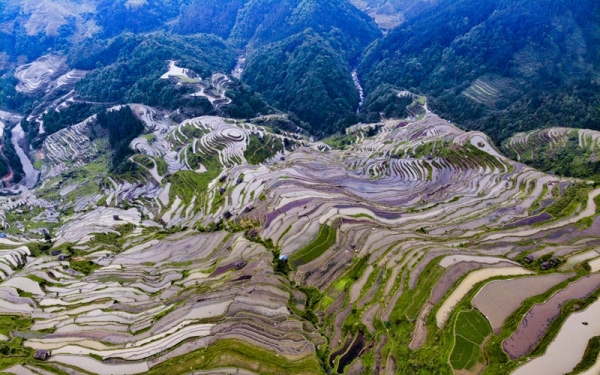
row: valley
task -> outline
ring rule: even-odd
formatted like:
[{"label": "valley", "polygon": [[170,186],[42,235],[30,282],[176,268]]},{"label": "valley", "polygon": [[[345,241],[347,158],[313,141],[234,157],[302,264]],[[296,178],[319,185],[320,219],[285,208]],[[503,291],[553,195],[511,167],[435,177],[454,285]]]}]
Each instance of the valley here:
[{"label": "valley", "polygon": [[595,1],[551,2],[420,0],[160,0],[132,1],[10,0],[0,3],[0,372],[11,374],[420,374],[476,375],[509,374],[596,374],[600,365],[600,184],[599,6]]}]

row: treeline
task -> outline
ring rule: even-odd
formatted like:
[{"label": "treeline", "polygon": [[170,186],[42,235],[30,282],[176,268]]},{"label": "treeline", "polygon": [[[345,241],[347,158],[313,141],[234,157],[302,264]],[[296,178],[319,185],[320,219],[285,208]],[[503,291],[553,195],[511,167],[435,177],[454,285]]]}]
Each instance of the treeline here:
[{"label": "treeline", "polygon": [[129,106],[124,106],[118,110],[108,111],[104,110],[97,115],[97,121],[101,128],[105,129],[108,133],[109,144],[112,151],[112,158],[111,163],[113,169],[118,169],[134,151],[130,147],[131,141],[142,133],[144,129],[144,124],[135,115]]},{"label": "treeline", "polygon": [[36,96],[27,95],[16,91],[15,87],[18,83],[17,79],[12,76],[8,76],[0,76],[0,110],[4,110],[22,113],[29,113],[36,106],[36,102],[39,98]]},{"label": "treeline", "polygon": [[405,118],[408,114],[407,107],[412,103],[413,99],[411,95],[406,95],[400,96],[398,91],[392,85],[384,84],[379,86],[374,90],[368,94],[365,100],[362,111],[365,118],[362,122],[375,122],[380,120],[372,116],[375,114],[380,114],[387,118]]},{"label": "treeline", "polygon": [[[444,0],[435,7],[421,13],[376,42],[367,52],[359,70],[368,93],[374,92],[381,84],[389,84],[399,88],[428,94],[433,110],[470,128],[485,131],[498,143],[516,132],[546,126],[568,126],[600,128],[600,119],[597,111],[600,92],[594,69],[600,62],[600,44],[596,31],[600,24],[600,4],[594,0],[585,0],[576,3],[541,0],[523,2],[515,0],[478,0],[463,2]],[[478,102],[462,95],[478,78],[483,78],[504,80],[505,86],[494,87],[498,92],[489,94],[491,100]]]},{"label": "treeline", "polygon": [[253,91],[251,87],[239,81],[235,81],[232,87],[227,92],[227,96],[232,100],[231,104],[224,108],[224,114],[230,117],[236,118],[247,119],[257,116],[271,114],[275,112],[275,111],[264,99],[258,92]]},{"label": "treeline", "polygon": [[49,111],[42,116],[42,118],[44,125],[44,131],[47,136],[55,133],[67,127],[81,122],[103,109],[102,106],[86,103],[75,103],[58,111]]}]

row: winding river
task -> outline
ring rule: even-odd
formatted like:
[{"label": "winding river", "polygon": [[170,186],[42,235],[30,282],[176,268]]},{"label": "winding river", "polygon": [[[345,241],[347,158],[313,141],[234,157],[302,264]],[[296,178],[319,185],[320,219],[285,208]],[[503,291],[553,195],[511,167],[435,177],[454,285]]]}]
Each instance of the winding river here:
[{"label": "winding river", "polygon": [[39,171],[36,170],[24,151],[19,144],[19,141],[25,137],[25,133],[22,128],[20,123],[11,130],[11,141],[20,160],[22,165],[25,176],[21,183],[25,185],[28,189],[33,188],[36,184],[38,180],[39,176]]}]

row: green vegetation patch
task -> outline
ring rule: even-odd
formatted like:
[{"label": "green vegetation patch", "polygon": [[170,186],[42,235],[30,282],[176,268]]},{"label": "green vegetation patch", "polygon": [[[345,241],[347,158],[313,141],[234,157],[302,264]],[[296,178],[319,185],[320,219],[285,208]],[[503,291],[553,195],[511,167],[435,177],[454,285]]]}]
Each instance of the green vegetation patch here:
[{"label": "green vegetation patch", "polygon": [[252,134],[249,138],[249,143],[244,154],[244,156],[250,164],[257,165],[274,156],[279,152],[283,150],[283,145],[279,138],[266,134],[262,138]]},{"label": "green vegetation patch", "polygon": [[185,205],[189,205],[191,202],[194,196],[204,195],[207,191],[210,182],[219,175],[220,169],[209,168],[205,173],[199,173],[192,171],[179,171],[166,178],[166,181],[171,183],[171,187],[169,193],[171,202],[177,197],[179,197]]},{"label": "green vegetation patch", "polygon": [[70,266],[72,269],[85,275],[89,275],[95,270],[101,268],[101,266],[91,261],[87,260],[71,260],[70,262]]},{"label": "green vegetation patch", "polygon": [[199,128],[193,125],[188,123],[181,127],[181,132],[186,136],[190,138],[200,138],[204,135],[208,133],[208,130]]},{"label": "green vegetation patch", "polygon": [[[133,233],[136,227],[135,224],[129,223],[124,224],[113,227],[116,232],[100,233],[94,233],[94,238],[89,242],[89,246],[99,245],[98,244],[102,245],[103,249],[112,251],[116,253],[123,251],[123,246],[125,243],[129,234]],[[72,253],[72,248],[66,250],[70,253]],[[78,255],[77,253],[72,255]]]},{"label": "green vegetation patch", "polygon": [[337,230],[336,229],[326,225],[322,225],[319,231],[317,238],[302,249],[294,253],[290,258],[290,264],[295,267],[308,263],[316,259],[332,246],[336,243]]},{"label": "green vegetation patch", "polygon": [[581,205],[582,209],[586,207],[588,195],[590,191],[590,187],[583,184],[578,184],[570,187],[565,190],[552,205],[549,206],[544,210],[555,218],[557,218],[571,215]]},{"label": "green vegetation patch", "polygon": [[455,339],[455,343],[450,357],[450,361],[453,367],[458,370],[463,369],[470,369],[481,359],[483,354],[481,346],[485,340],[492,332],[491,328],[484,316],[476,310],[463,311],[457,316],[454,328]]},{"label": "green vegetation patch", "polygon": [[0,333],[10,338],[9,341],[0,342],[0,369],[5,369],[26,360],[32,356],[33,352],[30,348],[24,347],[22,338],[11,338],[11,332],[20,331],[27,331],[34,321],[27,317],[11,315],[0,315]]},{"label": "green vegetation patch", "polygon": [[600,336],[595,336],[589,340],[587,348],[581,361],[573,370],[569,375],[573,374],[578,374],[587,370],[593,366],[599,358],[600,352]]},{"label": "green vegetation patch", "polygon": [[445,269],[439,266],[437,261],[431,261],[421,274],[415,288],[405,291],[402,298],[398,300],[398,302],[393,311],[390,320],[396,321],[402,318],[403,315],[410,320],[414,320],[429,297],[433,288],[445,271]]},{"label": "green vegetation patch", "polygon": [[140,154],[137,154],[133,155],[133,160],[148,169],[152,169],[155,165],[154,161],[148,156],[146,155]]},{"label": "green vegetation patch", "polygon": [[369,257],[365,256],[365,257],[361,258],[355,263],[347,274],[341,279],[334,283],[334,287],[337,291],[341,291],[345,289],[347,285],[349,285],[355,281],[357,281],[363,273],[367,266]]},{"label": "green vegetation patch", "polygon": [[326,138],[321,141],[330,146],[334,149],[344,150],[349,146],[351,146],[356,139],[356,135],[349,135],[338,133]]},{"label": "green vegetation patch", "polygon": [[487,336],[492,333],[491,328],[486,318],[477,310],[473,309],[473,310],[462,312],[457,318],[455,329],[456,333],[471,341],[481,344]]},{"label": "green vegetation patch", "polygon": [[581,147],[579,143],[579,131],[573,130],[563,138],[556,141],[551,141],[546,138],[546,130],[530,132],[525,142],[517,145],[511,144],[513,139],[506,141],[502,148],[510,158],[517,159],[517,148],[521,153],[521,161],[526,164],[544,172],[550,172],[562,176],[600,181],[600,161],[596,161],[596,150],[589,146],[585,146]]},{"label": "green vegetation patch", "polygon": [[207,348],[194,351],[161,363],[150,370],[148,374],[183,373],[188,373],[195,370],[204,370],[214,368],[230,367],[247,369],[256,373],[267,374],[322,374],[317,357],[311,356],[294,360],[290,360],[273,352],[259,348],[237,340],[221,340]]}]

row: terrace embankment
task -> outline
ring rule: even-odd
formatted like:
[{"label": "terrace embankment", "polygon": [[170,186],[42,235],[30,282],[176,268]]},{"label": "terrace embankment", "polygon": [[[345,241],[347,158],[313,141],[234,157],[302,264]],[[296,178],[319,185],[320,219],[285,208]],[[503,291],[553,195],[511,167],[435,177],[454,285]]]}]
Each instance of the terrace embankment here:
[{"label": "terrace embankment", "polygon": [[517,329],[508,339],[503,342],[503,347],[507,354],[513,359],[524,356],[531,352],[543,337],[552,323],[561,313],[561,309],[568,301],[582,299],[586,298],[596,291],[600,286],[600,274],[594,274],[584,277],[572,283],[566,288],[558,292],[543,303],[534,305],[528,313],[523,318]]},{"label": "terrace embankment", "polygon": [[[205,116],[174,123],[170,112],[136,104],[129,106],[145,125],[144,134],[132,141],[131,172],[106,174],[106,145],[100,137],[90,137],[95,126],[94,117],[46,137],[43,148],[41,185],[23,196],[0,200],[7,219],[21,218],[22,226],[6,227],[10,239],[1,239],[0,267],[4,280],[0,285],[0,312],[32,317],[30,326],[0,333],[10,337],[23,334],[25,347],[54,351],[49,367],[74,366],[87,371],[164,373],[236,368],[257,373],[396,372],[402,373],[474,371],[494,362],[483,348],[496,337],[479,310],[487,316],[494,330],[528,296],[540,294],[572,275],[559,273],[536,276],[543,261],[555,257],[561,268],[583,273],[595,244],[595,191],[579,182],[543,173],[501,156],[483,133],[464,131],[426,110],[415,95],[415,108],[421,106],[420,119],[392,120],[353,126],[341,137],[314,143],[300,134],[267,128],[247,121]],[[549,299],[555,308],[594,289],[591,281],[582,281]],[[203,93],[222,105],[226,79],[214,77],[189,85],[205,85]],[[514,277],[485,285],[471,304],[474,288],[493,278]],[[197,79],[190,71],[173,71],[179,81]],[[38,243],[44,227],[49,227],[52,244]],[[488,81],[480,81],[469,92],[482,92]],[[524,263],[525,255],[535,255],[531,264]],[[597,273],[581,280],[596,280]],[[453,351],[454,340],[463,342]]]},{"label": "terrace embankment", "polygon": [[513,372],[514,375],[538,375],[547,374],[550,367],[554,373],[570,373],[581,360],[589,341],[592,337],[600,335],[600,301],[596,301],[584,310],[570,315],[562,326],[556,337],[548,347],[543,355],[530,361]]},{"label": "terrace embankment", "polygon": [[522,304],[525,299],[541,294],[558,284],[575,275],[573,274],[552,274],[552,275],[529,277],[523,277],[515,279],[493,281],[485,285],[472,300],[473,306],[477,308],[489,320],[493,330],[498,334],[506,318],[518,308]]}]

